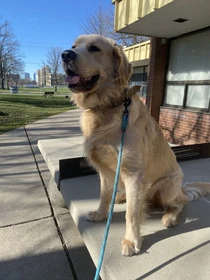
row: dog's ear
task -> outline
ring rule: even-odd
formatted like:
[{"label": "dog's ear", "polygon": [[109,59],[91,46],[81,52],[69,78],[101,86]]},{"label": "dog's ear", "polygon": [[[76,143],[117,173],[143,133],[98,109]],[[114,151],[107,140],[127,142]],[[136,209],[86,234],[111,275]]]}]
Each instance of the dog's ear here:
[{"label": "dog's ear", "polygon": [[128,96],[131,96],[140,91],[141,86],[140,85],[136,85],[128,89]]},{"label": "dog's ear", "polygon": [[128,82],[131,76],[132,72],[132,65],[129,63],[127,58],[124,52],[122,47],[116,44],[114,46],[113,56],[114,55],[115,70],[116,82],[120,83],[122,86],[126,88],[128,86]]}]

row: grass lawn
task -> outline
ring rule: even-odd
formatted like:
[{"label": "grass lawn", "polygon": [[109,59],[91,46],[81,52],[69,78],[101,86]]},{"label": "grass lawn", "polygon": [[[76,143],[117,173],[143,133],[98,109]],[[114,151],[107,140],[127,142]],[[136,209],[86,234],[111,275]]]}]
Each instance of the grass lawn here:
[{"label": "grass lawn", "polygon": [[35,121],[46,118],[53,115],[58,114],[71,109],[76,108],[72,106],[70,104],[69,98],[65,98],[64,96],[55,96],[46,98],[44,96],[28,94],[29,95],[19,94],[13,94],[0,94],[0,134],[4,133],[13,129],[24,126]]},{"label": "grass lawn", "polygon": [[[28,88],[22,87],[18,87],[18,93],[25,94],[29,93],[33,94],[31,93],[38,94],[42,94],[46,91],[55,91],[55,88],[53,87],[34,88]],[[56,94],[69,94],[70,92],[67,86],[65,87],[58,87],[57,90]],[[11,90],[6,89],[0,89],[0,93],[8,93],[9,95],[10,91]]]}]

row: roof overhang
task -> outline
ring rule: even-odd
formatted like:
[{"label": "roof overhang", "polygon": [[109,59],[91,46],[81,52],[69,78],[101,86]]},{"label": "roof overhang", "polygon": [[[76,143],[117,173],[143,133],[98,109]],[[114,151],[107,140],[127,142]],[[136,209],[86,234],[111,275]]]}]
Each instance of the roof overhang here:
[{"label": "roof overhang", "polygon": [[136,67],[148,66],[149,64],[149,59],[145,59],[143,60],[135,61],[131,62],[131,63],[134,69]]},{"label": "roof overhang", "polygon": [[[210,0],[176,0],[168,4],[167,4],[160,8],[131,23],[117,31],[120,32],[134,34],[159,37],[164,38],[171,38],[210,26]],[[178,19],[185,19],[187,20],[181,23],[174,21]]]}]

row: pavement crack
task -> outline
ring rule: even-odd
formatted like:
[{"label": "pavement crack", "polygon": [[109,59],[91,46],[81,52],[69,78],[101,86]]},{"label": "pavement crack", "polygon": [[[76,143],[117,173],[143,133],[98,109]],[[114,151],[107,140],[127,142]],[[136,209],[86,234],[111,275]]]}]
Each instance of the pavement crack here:
[{"label": "pavement crack", "polygon": [[39,221],[42,220],[49,219],[47,218],[52,218],[51,214],[50,216],[43,217],[39,218],[26,221],[15,223],[10,224],[8,225],[0,226],[0,229],[4,228],[13,227],[11,226],[16,226],[24,224],[26,224]]},{"label": "pavement crack", "polygon": [[33,156],[37,169],[39,175],[43,186],[47,197],[51,212],[51,217],[52,217],[56,227],[57,231],[59,237],[63,248],[68,261],[68,263],[69,265],[74,278],[74,280],[78,280],[77,274],[76,272],[72,261],[68,250],[64,239],[61,231],[58,224],[56,216],[54,212],[54,211],[50,197],[46,186],[40,170],[39,167],[33,148],[33,147],[28,134],[27,131],[26,127],[24,127],[24,130]]}]

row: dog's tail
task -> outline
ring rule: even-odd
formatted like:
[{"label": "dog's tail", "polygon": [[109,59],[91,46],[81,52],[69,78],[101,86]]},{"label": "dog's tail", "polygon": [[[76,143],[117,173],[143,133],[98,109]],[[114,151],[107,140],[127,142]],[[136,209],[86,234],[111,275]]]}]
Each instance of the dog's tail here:
[{"label": "dog's tail", "polygon": [[202,182],[194,182],[192,183],[188,183],[183,186],[182,189],[183,192],[188,201],[191,201],[196,200],[200,197],[201,197],[205,196],[210,195],[210,183]]}]

